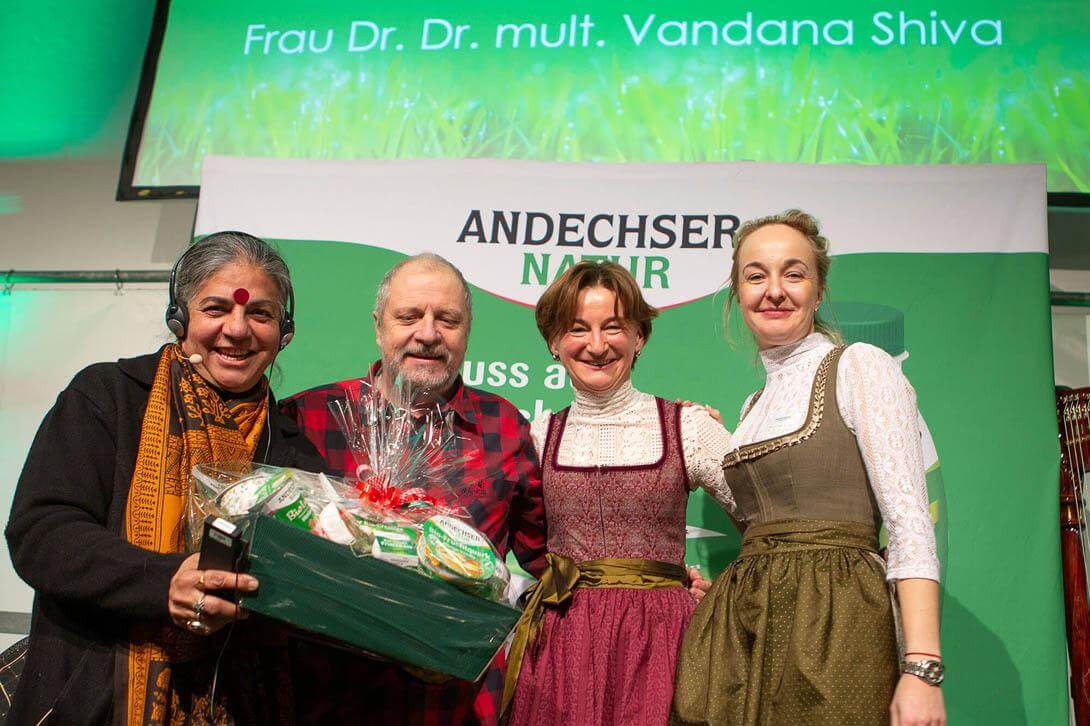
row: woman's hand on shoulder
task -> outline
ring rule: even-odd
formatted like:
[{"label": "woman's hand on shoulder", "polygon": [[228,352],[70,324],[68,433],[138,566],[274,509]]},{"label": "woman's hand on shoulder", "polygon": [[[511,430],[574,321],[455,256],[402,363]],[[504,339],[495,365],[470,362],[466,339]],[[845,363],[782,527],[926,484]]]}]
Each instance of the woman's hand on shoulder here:
[{"label": "woman's hand on shoulder", "polygon": [[255,592],[258,587],[258,581],[249,575],[217,570],[197,570],[199,553],[195,553],[184,560],[171,579],[168,595],[168,606],[171,619],[179,627],[200,635],[208,635],[217,631],[232,621],[245,617],[245,613],[232,601],[210,594],[211,591],[237,591],[241,593]]},{"label": "woman's hand on shoulder", "polygon": [[708,405],[698,403],[688,400],[677,400],[676,402],[685,407],[695,407],[704,409],[712,418],[722,426],[724,423],[720,411]]},{"label": "woman's hand on shoulder", "polygon": [[910,674],[901,674],[890,708],[891,726],[946,726],[946,716],[943,695],[940,687],[928,684],[918,677]]}]

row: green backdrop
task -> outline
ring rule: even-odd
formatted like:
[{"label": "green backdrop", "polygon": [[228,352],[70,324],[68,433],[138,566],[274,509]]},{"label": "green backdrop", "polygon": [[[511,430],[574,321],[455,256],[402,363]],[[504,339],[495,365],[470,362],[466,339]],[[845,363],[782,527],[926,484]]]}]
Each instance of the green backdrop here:
[{"label": "green backdrop", "polygon": [[[943,644],[950,674],[944,687],[951,724],[1062,724],[1067,718],[1066,660],[1058,553],[1057,450],[1053,399],[1046,255],[1028,254],[853,254],[835,258],[830,279],[830,299],[879,302],[904,311],[908,358],[903,368],[917,389],[920,409],[929,424],[941,458],[948,508],[949,550],[943,594]],[[281,394],[361,374],[377,355],[370,315],[374,289],[384,271],[402,256],[389,251],[345,243],[281,241],[298,286],[298,338],[280,357],[281,375],[274,383]],[[720,408],[731,429],[744,399],[763,379],[753,347],[743,329],[732,330],[733,346],[724,341],[721,293],[662,312],[635,376],[636,387],[661,396],[699,400]],[[522,388],[484,385],[532,413],[539,398],[554,411],[571,401],[570,389],[552,390],[541,385],[545,369],[553,363],[537,333],[531,310],[475,289],[475,315],[467,362],[528,362],[530,383]],[[732,534],[726,537],[690,540],[688,559],[716,574],[737,551],[738,538],[714,501],[698,492],[690,501],[689,523]]]}]

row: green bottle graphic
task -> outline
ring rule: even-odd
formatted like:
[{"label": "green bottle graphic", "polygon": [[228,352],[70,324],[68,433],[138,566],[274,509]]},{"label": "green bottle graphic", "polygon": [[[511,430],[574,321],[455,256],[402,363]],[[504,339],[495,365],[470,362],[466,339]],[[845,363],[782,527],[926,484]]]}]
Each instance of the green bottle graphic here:
[{"label": "green bottle graphic", "polygon": [[[823,318],[834,323],[842,333],[845,343],[864,342],[883,349],[902,365],[909,355],[904,342],[904,313],[892,307],[873,303],[836,301],[822,306]],[[948,542],[947,509],[944,484],[938,454],[930,431],[922,416],[917,413],[923,451],[931,519],[935,529],[936,547],[940,565],[940,578],[945,582],[948,560]],[[883,525],[880,535],[880,543],[883,548],[888,544],[888,533]]]}]

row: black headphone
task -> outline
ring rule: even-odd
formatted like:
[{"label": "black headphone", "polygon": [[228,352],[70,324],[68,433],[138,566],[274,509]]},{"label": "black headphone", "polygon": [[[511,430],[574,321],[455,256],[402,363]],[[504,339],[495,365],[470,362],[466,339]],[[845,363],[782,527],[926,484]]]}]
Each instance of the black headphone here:
[{"label": "black headphone", "polygon": [[[177,303],[175,282],[178,269],[185,258],[200,242],[190,245],[174,264],[169,277],[168,290],[168,305],[165,312],[165,321],[168,328],[180,339],[186,335],[188,324],[188,308]],[[280,339],[279,346],[281,350],[289,344],[294,336],[295,329],[294,314],[294,293],[289,284],[288,293],[288,305],[279,324]],[[235,231],[224,231],[216,234],[229,234],[265,242],[247,233]],[[216,235],[211,235],[201,240],[202,242],[210,237]]]}]

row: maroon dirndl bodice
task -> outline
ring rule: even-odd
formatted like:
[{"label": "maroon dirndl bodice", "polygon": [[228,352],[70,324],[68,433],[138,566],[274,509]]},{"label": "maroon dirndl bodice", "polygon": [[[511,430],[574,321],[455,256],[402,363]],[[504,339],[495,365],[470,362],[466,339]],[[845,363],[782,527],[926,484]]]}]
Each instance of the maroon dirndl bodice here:
[{"label": "maroon dirndl bodice", "polygon": [[[685,588],[650,589],[603,588],[576,590],[566,609],[547,609],[538,638],[528,650],[522,666],[511,714],[510,724],[666,724],[669,713],[677,653],[694,604]],[[659,461],[644,465],[608,467],[559,465],[556,458],[570,409],[553,415],[542,453],[543,483],[550,551],[579,562],[604,558],[641,558],[682,565],[685,551],[685,516],[688,488],[680,435],[680,405],[656,398],[663,448]]]}]

